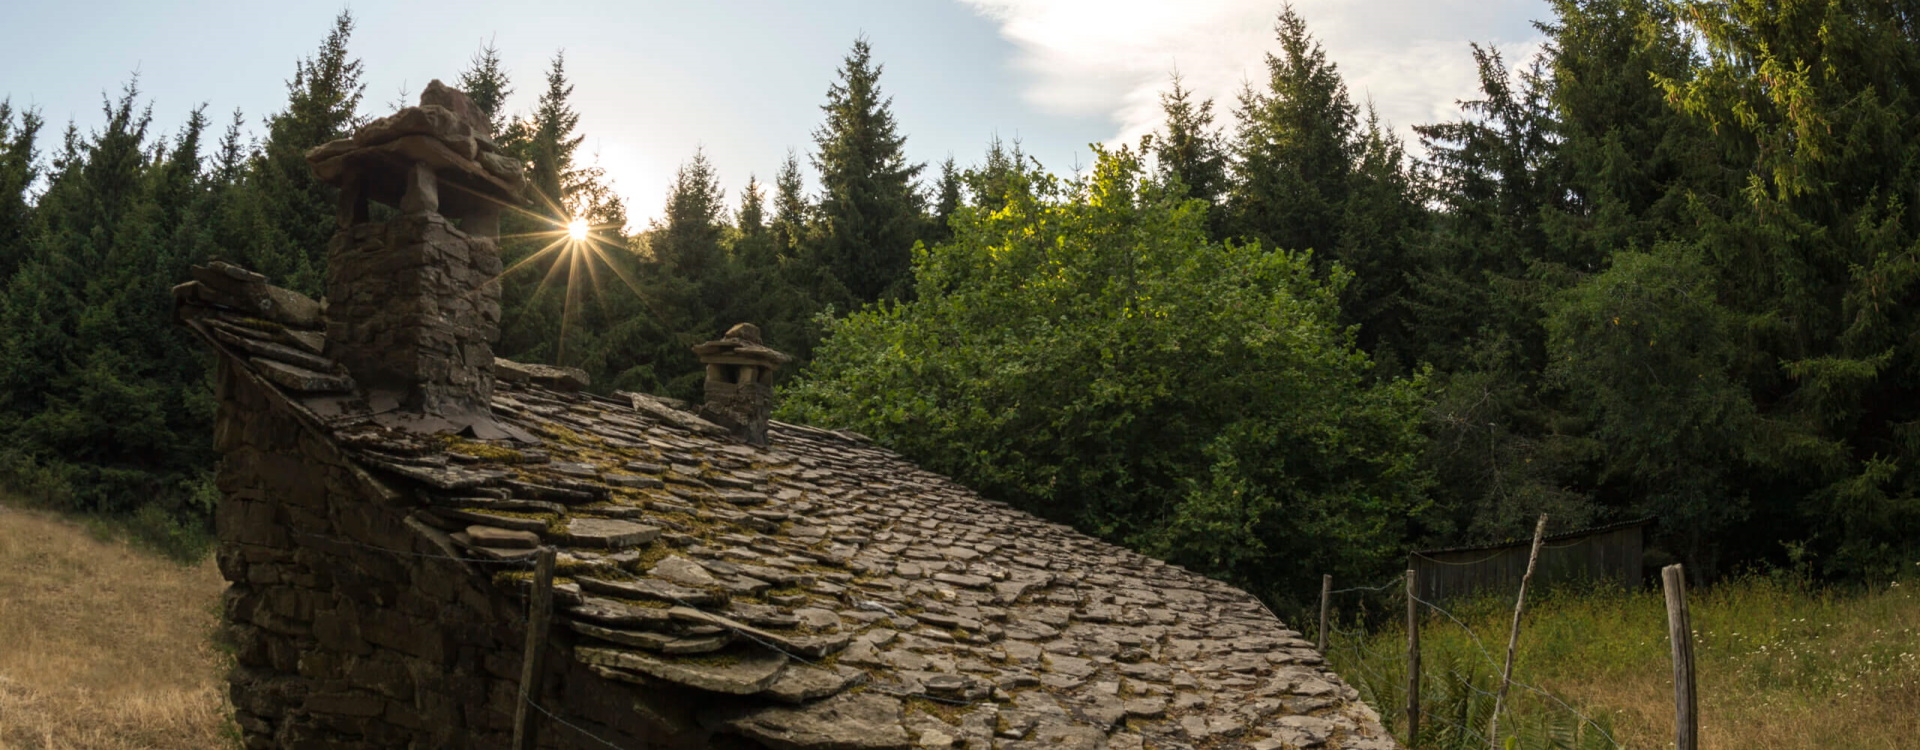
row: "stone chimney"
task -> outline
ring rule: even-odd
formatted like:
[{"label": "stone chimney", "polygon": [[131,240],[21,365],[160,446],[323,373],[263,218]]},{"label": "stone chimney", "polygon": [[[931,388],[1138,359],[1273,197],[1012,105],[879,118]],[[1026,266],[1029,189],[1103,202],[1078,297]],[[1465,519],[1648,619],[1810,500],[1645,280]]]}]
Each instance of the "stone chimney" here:
[{"label": "stone chimney", "polygon": [[421,104],[367,124],[350,137],[315,148],[306,156],[318,178],[341,189],[337,229],[329,245],[326,285],[328,321],[325,354],[346,367],[376,412],[396,412],[435,427],[491,425],[490,401],[494,383],[492,343],[498,339],[500,319],[498,229],[501,207],[517,204],[524,180],[520,163],[497,152],[486,117],[464,94],[435,81],[421,94]]},{"label": "stone chimney", "polygon": [[705,401],[699,412],[700,416],[730,430],[738,440],[755,445],[766,446],[771,399],[771,381],[773,372],[792,358],[763,345],[758,327],[749,323],[742,323],[730,328],[722,338],[697,345],[693,349],[701,362],[706,365]]}]

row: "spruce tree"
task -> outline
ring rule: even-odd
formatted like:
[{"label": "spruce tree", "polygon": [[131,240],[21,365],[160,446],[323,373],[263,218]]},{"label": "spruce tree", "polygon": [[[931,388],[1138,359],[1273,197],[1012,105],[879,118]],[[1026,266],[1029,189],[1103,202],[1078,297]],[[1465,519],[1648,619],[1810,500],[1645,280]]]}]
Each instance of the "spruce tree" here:
[{"label": "spruce tree", "polygon": [[798,157],[790,150],[777,173],[773,200],[774,212],[771,228],[779,256],[784,259],[792,259],[802,255],[803,246],[808,242],[812,208],[805,195]]},{"label": "spruce tree", "polygon": [[1556,0],[1554,21],[1539,26],[1548,36],[1549,99],[1556,118],[1555,133],[1561,175],[1570,199],[1547,216],[1545,229],[1552,238],[1550,260],[1580,274],[1600,271],[1608,254],[1625,248],[1650,249],[1655,243],[1687,234],[1689,196],[1718,187],[1702,183],[1713,180],[1714,147],[1706,127],[1672,106],[1657,80],[1687,80],[1700,63],[1697,40],[1682,27],[1672,5],[1649,0]]},{"label": "spruce tree", "polygon": [[329,141],[348,136],[361,120],[356,112],[364,92],[361,62],[349,56],[348,46],[355,23],[349,11],[341,11],[317,53],[296,63],[295,75],[288,82],[287,108],[268,119],[266,140],[250,171],[256,236],[246,248],[236,248],[236,261],[268,276],[278,283],[313,295],[321,292],[327,244],[335,228],[336,189],[317,181],[304,157],[307,151]]},{"label": "spruce tree", "polygon": [[555,54],[546,78],[547,85],[528,124],[521,126],[526,130],[520,154],[526,163],[530,185],[536,196],[536,209],[562,221],[579,213],[582,207],[576,204],[575,193],[581,185],[583,176],[575,164],[575,155],[586,136],[576,132],[580,117],[569,101],[574,88],[565,76],[564,52]]},{"label": "spruce tree", "polygon": [[819,214],[822,230],[819,250],[821,263],[858,304],[900,295],[906,289],[911,249],[922,225],[922,202],[913,182],[925,165],[907,163],[903,150],[906,137],[899,134],[890,107],[892,101],[881,93],[878,81],[884,67],[873,62],[867,40],[857,39],[839,71],[839,80],[830,87],[825,106],[826,121],[814,134],[816,149],[813,160],[823,185]]},{"label": "spruce tree", "polygon": [[[530,186],[528,212],[507,212],[502,221],[502,257],[511,271],[502,280],[503,331],[498,351],[507,358],[582,366],[592,374],[609,359],[577,360],[573,358],[610,355],[591,339],[606,332],[601,322],[617,316],[609,301],[619,294],[631,295],[634,283],[626,266],[633,262],[625,250],[626,212],[598,166],[581,166],[575,158],[585,135],[577,131],[580,118],[570,99],[574,86],[566,79],[564,54],[556,54],[548,71],[547,84],[532,115],[507,122],[498,139],[503,151],[525,162]],[[590,251],[570,247],[565,238],[566,226],[577,217],[592,226]]]},{"label": "spruce tree", "polygon": [[130,83],[117,100],[106,101],[103,128],[83,138],[72,128],[36,207],[27,250],[0,303],[0,426],[7,447],[0,451],[0,470],[7,481],[74,510],[121,514],[152,504],[170,529],[168,517],[205,520],[209,507],[187,503],[210,458],[208,442],[181,436],[206,434],[210,417],[203,370],[181,331],[171,325],[169,287],[185,276],[187,264],[211,251],[204,219],[211,194],[202,169],[201,140],[208,120],[196,109],[179,135],[169,142],[149,145],[150,109],[137,103],[137,88]]},{"label": "spruce tree", "polygon": [[1305,22],[1289,4],[1280,12],[1276,27],[1281,53],[1266,55],[1268,78],[1264,89],[1246,88],[1241,95],[1233,151],[1236,158],[1234,184],[1228,194],[1229,233],[1278,248],[1319,251],[1323,256],[1340,245],[1342,217],[1352,169],[1357,112],[1336,67],[1308,32]]},{"label": "spruce tree", "polygon": [[734,224],[736,229],[728,255],[741,274],[758,278],[774,278],[779,275],[780,257],[773,230],[766,215],[766,196],[764,186],[751,174],[740,194],[740,204],[734,215]]},{"label": "spruce tree", "polygon": [[1542,59],[1518,75],[1511,73],[1499,52],[1475,44],[1472,49],[1480,81],[1481,98],[1460,103],[1466,119],[1413,127],[1428,151],[1428,168],[1443,216],[1441,229],[1424,250],[1415,306],[1425,347],[1418,357],[1451,372],[1475,356],[1467,340],[1477,336],[1489,344],[1497,337],[1482,335],[1493,330],[1516,362],[1541,363],[1537,308],[1544,298],[1525,281],[1532,268],[1548,257],[1549,239],[1544,223],[1547,212],[1561,206],[1565,198],[1558,162],[1555,114],[1548,99],[1548,83]]},{"label": "spruce tree", "polygon": [[724,224],[724,194],[712,165],[702,150],[697,150],[692,158],[680,166],[670,187],[663,220],[656,224],[650,244],[655,260],[674,276],[698,282],[719,270],[724,261],[721,243]]},{"label": "spruce tree", "polygon": [[37,138],[44,122],[36,110],[28,109],[16,113],[9,100],[0,100],[0,281],[10,277],[24,256],[32,208],[28,201],[28,190],[39,178],[40,170]]},{"label": "spruce tree", "polygon": [[460,73],[457,86],[478,107],[488,115],[496,132],[500,130],[503,124],[500,119],[505,113],[503,108],[512,91],[509,77],[503,68],[498,51],[490,40],[479,49],[471,59],[468,68]]},{"label": "spruce tree", "polygon": [[1431,234],[1416,248],[1407,303],[1408,361],[1434,365],[1427,462],[1438,481],[1437,502],[1453,527],[1440,533],[1459,539],[1490,540],[1521,534],[1542,511],[1575,527],[1597,517],[1573,442],[1554,428],[1567,417],[1543,380],[1547,362],[1541,307],[1565,281],[1556,277],[1548,284],[1537,274],[1550,256],[1544,216],[1564,199],[1543,59],[1515,75],[1496,51],[1475,44],[1471,49],[1480,81],[1480,97],[1460,103],[1467,116],[1461,120],[1413,127],[1428,151],[1426,167],[1437,209]]},{"label": "spruce tree", "polygon": [[756,236],[767,232],[765,213],[765,193],[755,174],[750,174],[747,182],[740,195],[740,205],[735,214],[735,223],[743,236]]},{"label": "spruce tree", "polygon": [[934,191],[934,204],[927,239],[928,244],[936,244],[952,237],[951,220],[964,203],[964,190],[963,179],[953,157],[949,156],[941,165],[940,175]]},{"label": "spruce tree", "polygon": [[1160,101],[1165,118],[1164,133],[1150,138],[1148,151],[1152,154],[1161,179],[1184,186],[1189,197],[1203,200],[1211,206],[1217,205],[1228,186],[1227,160],[1220,133],[1213,126],[1212,99],[1195,100],[1192,92],[1184,87],[1180,75],[1174,74],[1171,91],[1160,94]]},{"label": "spruce tree", "polygon": [[[1806,554],[1828,574],[1882,581],[1920,554],[1912,529],[1920,527],[1920,445],[1907,438],[1920,413],[1920,351],[1912,332],[1920,328],[1920,261],[1911,250],[1920,242],[1920,146],[1911,135],[1920,124],[1920,59],[1910,3],[1688,3],[1679,6],[1706,53],[1690,75],[1655,75],[1666,97],[1710,136],[1718,161],[1688,197],[1688,242],[1657,243],[1651,253],[1617,256],[1602,279],[1649,300],[1621,315],[1622,294],[1585,296],[1556,311],[1556,361],[1563,355],[1612,453],[1622,482],[1688,521],[1704,520],[1697,550],[1708,563],[1737,544],[1751,550],[1770,548],[1784,525],[1807,529]],[[1631,378],[1621,363],[1651,365],[1653,376]],[[1646,334],[1619,336],[1616,316]]]},{"label": "spruce tree", "polygon": [[987,151],[980,167],[968,171],[965,180],[975,206],[988,213],[1000,210],[1006,205],[1009,191],[1024,189],[1027,158],[1017,137],[1009,146],[996,133],[989,142]]},{"label": "spruce tree", "polygon": [[1369,105],[1365,127],[1356,141],[1357,156],[1342,217],[1343,233],[1332,256],[1353,275],[1341,292],[1344,322],[1359,325],[1358,338],[1361,348],[1373,356],[1382,374],[1405,375],[1416,365],[1408,320],[1409,274],[1414,253],[1427,227],[1427,214],[1403,145]]}]

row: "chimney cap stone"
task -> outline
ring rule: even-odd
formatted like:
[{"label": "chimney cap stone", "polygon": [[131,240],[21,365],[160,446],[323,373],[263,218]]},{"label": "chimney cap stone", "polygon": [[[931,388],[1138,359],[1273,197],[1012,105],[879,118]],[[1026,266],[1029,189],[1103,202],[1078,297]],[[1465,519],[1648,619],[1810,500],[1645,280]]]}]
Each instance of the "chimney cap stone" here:
[{"label": "chimney cap stone", "polygon": [[741,323],[730,328],[722,338],[696,345],[692,349],[703,364],[750,364],[776,367],[792,361],[790,356],[763,345],[758,327],[750,323]]}]

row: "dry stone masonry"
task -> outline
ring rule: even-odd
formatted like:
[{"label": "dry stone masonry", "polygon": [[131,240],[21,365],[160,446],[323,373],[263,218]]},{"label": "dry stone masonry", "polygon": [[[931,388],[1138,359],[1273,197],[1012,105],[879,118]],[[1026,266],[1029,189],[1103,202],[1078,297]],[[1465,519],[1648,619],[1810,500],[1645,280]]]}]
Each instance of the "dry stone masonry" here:
[{"label": "dry stone masonry", "polygon": [[[553,624],[532,700],[561,720],[542,723],[541,747],[796,748],[1396,748],[1374,715],[1305,642],[1243,591],[994,503],[857,435],[766,420],[766,375],[784,360],[745,325],[696,350],[710,364],[708,404],[697,408],[641,394],[592,395],[579,371],[491,359],[479,368],[498,309],[453,298],[486,291],[487,224],[437,214],[422,185],[475,187],[474,173],[437,155],[441,147],[490,176],[518,174],[475,161],[491,152],[457,137],[481,131],[448,90],[435,85],[416,107],[315,152],[316,165],[365,157],[360,176],[340,183],[402,212],[377,225],[351,204],[333,262],[383,272],[381,280],[332,268],[327,308],[224,263],[201,268],[176,291],[176,317],[218,353],[219,565],[229,582],[225,617],[238,654],[230,686],[247,748],[506,748],[517,708],[533,559],[541,546],[557,549]],[[391,145],[424,134],[433,147]]]},{"label": "dry stone masonry", "polygon": [[758,327],[748,322],[733,326],[721,339],[694,346],[694,351],[707,370],[704,386],[705,402],[699,412],[702,417],[727,428],[740,440],[758,446],[766,445],[772,396],[771,382],[775,369],[791,360],[788,356],[763,345]]},{"label": "dry stone masonry", "polygon": [[[491,343],[498,338],[500,316],[498,276],[502,269],[496,242],[500,207],[514,203],[524,183],[518,163],[497,153],[484,116],[461,94],[434,81],[422,96],[422,103],[366,125],[352,137],[321,146],[308,157],[320,178],[341,188],[339,226],[329,248],[327,282],[329,309],[327,354],[351,371],[376,408],[392,405],[407,413],[489,428],[488,403],[493,384]],[[383,221],[370,220],[375,202],[390,205],[399,212]]]}]

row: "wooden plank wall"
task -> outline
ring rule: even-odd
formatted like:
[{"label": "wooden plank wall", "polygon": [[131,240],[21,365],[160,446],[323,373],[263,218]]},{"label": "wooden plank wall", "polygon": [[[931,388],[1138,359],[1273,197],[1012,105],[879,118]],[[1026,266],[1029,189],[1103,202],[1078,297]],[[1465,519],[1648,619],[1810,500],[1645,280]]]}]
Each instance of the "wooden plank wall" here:
[{"label": "wooden plank wall", "polygon": [[[1542,585],[1589,581],[1610,581],[1628,589],[1639,586],[1642,577],[1643,525],[1634,525],[1544,543],[1535,578]],[[1409,554],[1409,568],[1417,571],[1421,599],[1432,602],[1463,595],[1490,591],[1515,592],[1525,571],[1530,543],[1520,542],[1501,548]]]}]

